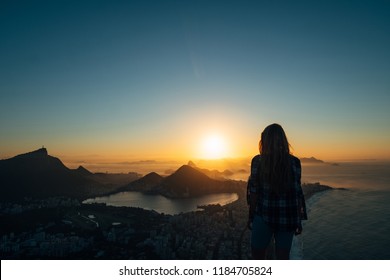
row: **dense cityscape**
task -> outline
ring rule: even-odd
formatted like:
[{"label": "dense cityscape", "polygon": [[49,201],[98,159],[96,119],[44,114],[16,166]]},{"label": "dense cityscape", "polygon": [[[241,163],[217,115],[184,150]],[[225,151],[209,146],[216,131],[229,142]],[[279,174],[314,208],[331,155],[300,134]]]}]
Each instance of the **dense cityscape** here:
[{"label": "dense cityscape", "polygon": [[99,204],[85,205],[74,199],[64,198],[54,198],[42,200],[26,200],[23,204],[1,203],[1,218],[2,222],[0,251],[3,259],[101,259],[245,259],[249,257],[249,241],[246,228],[247,208],[245,199],[241,193],[240,199],[226,206],[212,205],[204,206],[203,210],[175,215],[167,215],[138,208],[122,207],[112,207]]}]

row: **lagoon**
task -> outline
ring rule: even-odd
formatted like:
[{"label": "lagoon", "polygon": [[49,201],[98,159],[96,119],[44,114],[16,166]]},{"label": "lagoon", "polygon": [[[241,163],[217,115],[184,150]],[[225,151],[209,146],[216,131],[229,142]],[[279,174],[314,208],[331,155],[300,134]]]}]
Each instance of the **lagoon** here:
[{"label": "lagoon", "polygon": [[196,207],[202,205],[216,204],[225,205],[233,202],[238,199],[238,194],[234,193],[227,193],[211,194],[199,197],[175,199],[165,197],[161,195],[147,195],[140,192],[123,192],[103,197],[98,197],[85,200],[82,202],[86,204],[99,203],[103,203],[108,206],[127,207],[137,207],[149,210],[153,210],[160,213],[175,215],[176,214],[201,210]]}]

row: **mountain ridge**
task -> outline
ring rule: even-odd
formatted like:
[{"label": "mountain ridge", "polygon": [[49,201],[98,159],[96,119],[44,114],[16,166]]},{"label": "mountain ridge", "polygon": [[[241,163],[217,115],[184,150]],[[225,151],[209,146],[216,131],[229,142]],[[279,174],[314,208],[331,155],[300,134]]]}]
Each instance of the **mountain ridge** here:
[{"label": "mountain ridge", "polygon": [[70,169],[64,165],[60,159],[49,155],[45,147],[34,151],[18,155],[12,158],[0,160],[0,201],[9,201],[20,200],[25,197],[40,198],[45,198],[55,196],[65,196],[82,200],[94,196],[102,195],[117,187],[116,185],[100,183],[95,175],[83,167],[76,169]]}]

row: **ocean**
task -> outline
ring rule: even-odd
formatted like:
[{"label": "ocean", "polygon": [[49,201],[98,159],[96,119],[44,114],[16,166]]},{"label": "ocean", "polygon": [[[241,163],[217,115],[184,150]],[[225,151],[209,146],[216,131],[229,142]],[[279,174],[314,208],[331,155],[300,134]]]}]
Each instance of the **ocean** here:
[{"label": "ocean", "polygon": [[303,179],[310,181],[318,181],[333,187],[346,188],[346,190],[334,190],[316,194],[308,200],[308,213],[309,219],[303,223],[304,230],[303,234],[294,240],[291,256],[293,259],[324,260],[367,260],[390,259],[390,163],[362,162],[364,163],[343,163],[338,166],[315,166],[303,167]]}]

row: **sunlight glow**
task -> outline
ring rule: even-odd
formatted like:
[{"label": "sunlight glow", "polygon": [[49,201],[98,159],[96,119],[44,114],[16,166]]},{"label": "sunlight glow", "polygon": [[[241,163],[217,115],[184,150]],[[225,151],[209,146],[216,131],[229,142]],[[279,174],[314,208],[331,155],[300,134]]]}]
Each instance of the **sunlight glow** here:
[{"label": "sunlight glow", "polygon": [[218,135],[212,135],[205,137],[202,143],[202,158],[207,159],[217,159],[222,158],[227,156],[227,147],[226,143],[223,138]]}]

